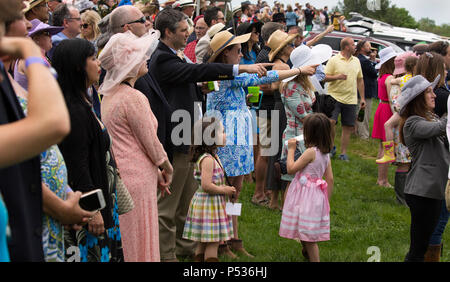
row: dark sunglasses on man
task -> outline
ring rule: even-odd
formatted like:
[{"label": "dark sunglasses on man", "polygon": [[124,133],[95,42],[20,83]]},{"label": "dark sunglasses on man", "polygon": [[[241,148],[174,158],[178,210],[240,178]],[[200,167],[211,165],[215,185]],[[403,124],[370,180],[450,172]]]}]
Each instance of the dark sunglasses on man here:
[{"label": "dark sunglasses on man", "polygon": [[146,20],[147,20],[145,16],[141,17],[140,19],[130,22],[129,22],[125,24],[121,25],[121,27],[123,27],[127,24],[140,23],[145,24]]}]

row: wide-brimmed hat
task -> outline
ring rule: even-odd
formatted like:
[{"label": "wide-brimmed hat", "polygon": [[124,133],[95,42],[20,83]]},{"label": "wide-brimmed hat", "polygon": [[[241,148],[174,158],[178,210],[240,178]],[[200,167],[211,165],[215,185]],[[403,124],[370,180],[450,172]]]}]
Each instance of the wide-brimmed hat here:
[{"label": "wide-brimmed hat", "polygon": [[388,47],[386,48],[385,48],[380,51],[379,52],[380,61],[375,67],[376,69],[380,69],[382,65],[388,61],[392,58],[396,57],[398,55],[394,50],[392,47]]},{"label": "wide-brimmed hat", "polygon": [[287,34],[286,32],[279,30],[274,31],[268,40],[267,45],[271,50],[268,55],[270,63],[278,53],[279,52],[288,44],[294,41],[294,39],[300,34]]},{"label": "wide-brimmed hat", "polygon": [[393,75],[397,75],[401,74],[406,73],[405,64],[406,59],[409,57],[417,57],[414,52],[409,51],[407,52],[402,53],[398,55],[397,55],[394,61],[395,67],[395,71],[394,69]]},{"label": "wide-brimmed hat", "polygon": [[232,15],[233,15],[238,12],[241,11],[242,11],[242,10],[241,6],[236,6],[236,7],[232,9]]},{"label": "wide-brimmed hat", "polygon": [[[327,61],[331,58],[332,54],[332,48],[328,45],[324,44],[320,44],[316,45],[312,48],[311,48],[306,45],[302,44],[294,49],[290,55],[290,59],[293,65],[292,68],[298,68],[304,66],[321,64]],[[296,77],[297,75],[289,77],[283,80],[283,82],[288,82]]]},{"label": "wide-brimmed hat", "polygon": [[79,11],[81,13],[86,10],[87,10],[91,9],[95,7],[95,4],[89,0],[78,0],[74,5]]},{"label": "wide-brimmed hat", "polygon": [[56,35],[64,29],[64,27],[51,26],[47,24],[42,22],[38,19],[34,19],[30,21],[30,22],[32,26],[28,33],[28,36],[31,37],[35,35],[40,32],[45,31],[49,32],[50,36]]},{"label": "wide-brimmed hat", "polygon": [[146,63],[157,46],[160,35],[159,31],[156,30],[151,33],[147,33],[139,38],[130,31],[123,33],[119,33],[112,36],[100,54],[99,58],[102,68],[106,70],[107,72],[103,82],[99,89],[99,93],[105,96],[113,94],[121,82],[130,77],[136,77],[143,63]]},{"label": "wide-brimmed hat", "polygon": [[207,33],[210,38],[213,38],[218,32],[222,31],[225,27],[226,26],[222,23],[218,23],[212,26],[208,29]]},{"label": "wide-brimmed hat", "polygon": [[261,33],[261,29],[264,24],[261,22],[256,22],[252,23],[248,22],[244,22],[240,24],[239,25],[236,29],[236,35],[241,35],[245,34],[250,33],[252,32],[253,28],[256,28],[256,32]]},{"label": "wide-brimmed hat", "polygon": [[246,42],[250,39],[251,34],[250,33],[238,36],[233,35],[233,34],[228,31],[222,31],[218,33],[217,33],[211,41],[210,44],[210,48],[212,49],[213,53],[209,59],[208,62],[213,62],[220,53],[227,47],[231,45],[238,44]]},{"label": "wide-brimmed hat", "polygon": [[50,0],[28,0],[23,2],[26,6],[27,7],[22,10],[24,12],[22,13],[27,13],[29,11],[33,8],[42,3],[43,2],[47,2]]},{"label": "wide-brimmed hat", "polygon": [[433,82],[429,82],[427,79],[420,75],[416,75],[407,81],[401,89],[401,94],[397,101],[400,109],[399,113],[402,115],[407,105],[415,98],[426,90],[430,86],[434,89],[439,82],[440,78],[440,74],[435,78]]},{"label": "wide-brimmed hat", "polygon": [[173,8],[177,8],[177,7],[181,8],[189,6],[196,6],[196,4],[191,0],[178,0],[180,1],[176,1],[172,6]]}]

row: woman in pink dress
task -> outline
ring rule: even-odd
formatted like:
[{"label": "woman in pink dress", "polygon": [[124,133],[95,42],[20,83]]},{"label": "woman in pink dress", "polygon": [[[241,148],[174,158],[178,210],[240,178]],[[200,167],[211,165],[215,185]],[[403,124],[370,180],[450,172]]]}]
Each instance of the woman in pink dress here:
[{"label": "woman in pink dress", "polygon": [[[388,93],[390,93],[391,81],[394,77],[392,75],[395,69],[394,61],[397,54],[395,52],[391,46],[380,51],[380,63],[376,65],[375,69],[379,69],[378,88],[378,97],[380,102],[375,113],[373,125],[372,138],[376,139],[380,139],[380,145],[377,159],[380,159],[383,155],[383,150],[389,151],[390,150],[395,150],[393,144],[386,142],[386,137],[384,125],[390,118],[393,114],[389,102]],[[388,171],[389,163],[378,163],[378,177],[377,184],[384,187],[392,188],[388,181]]]},{"label": "woman in pink dress", "polygon": [[129,32],[114,35],[105,47],[99,58],[103,68],[108,71],[105,79],[98,92],[104,96],[101,106],[102,118],[113,140],[113,150],[122,179],[134,200],[135,208],[129,212],[119,217],[121,227],[124,256],[125,261],[154,262],[160,261],[157,198],[157,187],[162,188],[162,195],[166,192],[171,181],[173,169],[163,148],[157,136],[157,121],[151,110],[149,102],[145,95],[133,88],[135,81],[148,72],[147,61],[157,41],[157,35],[145,35],[139,38]]}]

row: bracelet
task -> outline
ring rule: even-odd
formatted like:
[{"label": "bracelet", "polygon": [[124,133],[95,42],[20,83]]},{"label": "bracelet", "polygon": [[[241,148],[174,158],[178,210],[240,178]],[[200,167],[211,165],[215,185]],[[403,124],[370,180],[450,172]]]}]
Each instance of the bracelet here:
[{"label": "bracelet", "polygon": [[35,64],[40,64],[48,68],[53,76],[57,79],[57,74],[56,70],[52,67],[50,65],[44,58],[40,57],[28,57],[25,61],[25,68],[27,69],[30,65]]},{"label": "bracelet", "polygon": [[27,68],[31,65],[36,63],[46,66],[44,67],[49,67],[49,66],[48,62],[41,57],[28,57],[25,61],[25,67]]},{"label": "bracelet", "polygon": [[299,73],[299,75],[302,74],[301,67],[298,67]]}]

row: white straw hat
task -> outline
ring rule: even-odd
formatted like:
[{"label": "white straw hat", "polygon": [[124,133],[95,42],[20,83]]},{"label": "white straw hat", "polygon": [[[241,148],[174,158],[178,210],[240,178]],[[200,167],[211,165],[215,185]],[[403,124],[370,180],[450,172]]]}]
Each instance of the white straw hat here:
[{"label": "white straw hat", "polygon": [[[294,49],[290,55],[290,59],[293,65],[292,68],[298,68],[304,66],[321,64],[327,61],[331,58],[332,54],[332,48],[328,45],[323,44],[319,44],[311,48],[303,44]],[[283,82],[288,82],[296,77],[297,75],[284,79]]]},{"label": "white straw hat", "polygon": [[383,49],[379,52],[380,61],[375,67],[376,69],[380,69],[382,65],[388,61],[392,58],[397,56],[398,55],[394,50],[392,47],[388,47]]}]

